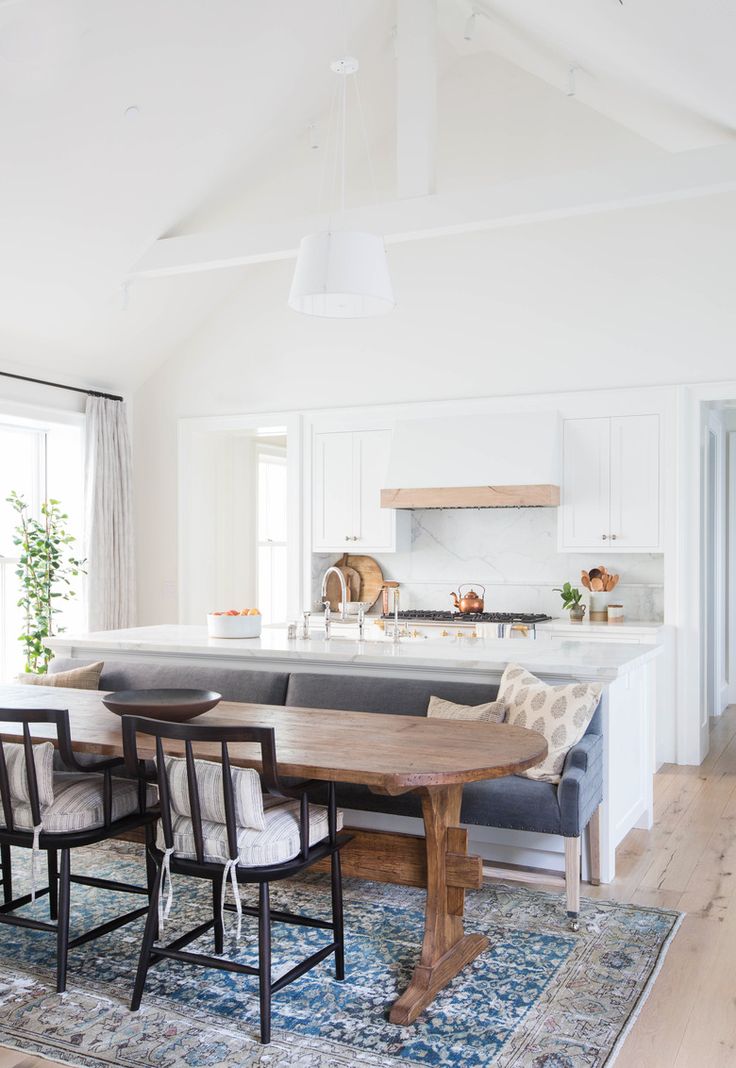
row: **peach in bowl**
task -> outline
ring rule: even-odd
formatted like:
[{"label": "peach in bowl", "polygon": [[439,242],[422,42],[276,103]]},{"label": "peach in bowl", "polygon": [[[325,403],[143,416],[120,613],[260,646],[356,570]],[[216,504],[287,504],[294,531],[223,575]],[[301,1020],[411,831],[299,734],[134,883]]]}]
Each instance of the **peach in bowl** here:
[{"label": "peach in bowl", "polygon": [[262,618],[257,607],[239,610],[233,609],[221,612],[214,611],[207,614],[208,637],[216,638],[258,638],[261,633]]}]

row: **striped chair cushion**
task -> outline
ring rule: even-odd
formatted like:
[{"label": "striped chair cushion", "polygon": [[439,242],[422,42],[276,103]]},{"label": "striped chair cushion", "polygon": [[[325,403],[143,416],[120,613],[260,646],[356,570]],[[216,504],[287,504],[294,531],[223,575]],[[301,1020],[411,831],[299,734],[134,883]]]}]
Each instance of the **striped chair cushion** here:
[{"label": "striped chair cushion", "polygon": [[[11,805],[29,803],[30,797],[24,746],[19,743],[4,743],[3,748],[9,781]],[[42,809],[54,801],[53,771],[53,761],[54,747],[50,741],[33,745],[33,755],[38,787],[39,803]],[[2,808],[0,804],[0,818],[2,818]]]},{"label": "striped chair cushion", "polygon": [[[265,829],[263,801],[259,774],[253,769],[231,768],[236,822],[239,827],[261,831]],[[221,764],[202,760],[194,760],[202,821],[224,824],[226,819],[223,791],[223,769]],[[181,758],[166,757],[166,764],[172,813],[177,816],[191,817],[186,761]]]},{"label": "striped chair cushion", "polygon": [[[53,776],[54,797],[52,803],[42,810],[42,826],[45,833],[61,833],[92,829],[104,826],[103,789],[104,775],[62,772]],[[138,811],[138,785],[136,781],[112,778],[112,822]],[[34,825],[29,804],[19,804],[13,807],[13,818],[17,829],[32,830]],[[156,789],[148,785],[146,799],[147,808],[156,803],[157,797]]]},{"label": "striped chair cushion", "polygon": [[[282,863],[296,857],[300,850],[300,829],[299,824],[300,806],[297,800],[267,806],[264,811],[264,831],[256,831],[248,827],[239,830],[237,838],[238,850],[238,865],[244,867],[258,867]],[[203,821],[204,859],[211,863],[225,863],[229,858],[226,827],[223,823]],[[195,841],[192,820],[184,816],[176,816],[172,819],[175,856],[184,859],[196,859]],[[310,847],[328,837],[328,813],[325,807],[310,804]],[[165,844],[162,827],[159,821],[157,839],[158,849],[165,850]],[[337,828],[342,828],[343,814],[338,810]]]},{"label": "striped chair cushion", "polygon": [[25,673],[18,676],[17,681],[22,684],[91,690],[98,690],[102,671],[104,667],[104,662],[97,662],[65,671],[38,675]]}]

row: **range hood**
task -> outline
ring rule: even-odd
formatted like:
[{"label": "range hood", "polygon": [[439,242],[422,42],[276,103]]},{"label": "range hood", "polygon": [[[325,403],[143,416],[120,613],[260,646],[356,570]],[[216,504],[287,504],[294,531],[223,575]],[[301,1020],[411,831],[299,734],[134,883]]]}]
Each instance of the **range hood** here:
[{"label": "range hood", "polygon": [[558,412],[503,414],[469,412],[463,417],[399,421],[394,429],[385,486],[381,491],[381,507],[399,509],[531,507],[553,507],[559,505],[560,421]]}]

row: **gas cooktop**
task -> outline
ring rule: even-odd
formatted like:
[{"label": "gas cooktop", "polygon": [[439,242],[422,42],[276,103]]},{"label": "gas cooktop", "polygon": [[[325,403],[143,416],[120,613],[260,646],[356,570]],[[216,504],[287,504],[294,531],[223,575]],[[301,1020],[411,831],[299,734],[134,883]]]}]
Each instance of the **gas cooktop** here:
[{"label": "gas cooktop", "polygon": [[[547,614],[495,612],[471,613],[462,613],[450,611],[410,610],[405,610],[398,613],[399,620],[421,623],[450,623],[454,625],[465,623],[471,624],[484,622],[493,623],[519,623],[534,624],[549,621],[553,618]],[[384,614],[383,619],[394,619],[393,614]]]}]

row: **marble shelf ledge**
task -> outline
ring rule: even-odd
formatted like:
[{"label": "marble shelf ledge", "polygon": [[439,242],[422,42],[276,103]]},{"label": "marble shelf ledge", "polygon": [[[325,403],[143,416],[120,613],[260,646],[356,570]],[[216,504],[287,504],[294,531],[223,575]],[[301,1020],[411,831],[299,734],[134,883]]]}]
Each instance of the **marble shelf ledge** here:
[{"label": "marble shelf ledge", "polygon": [[358,670],[362,673],[396,674],[405,672],[426,677],[500,675],[509,662],[519,662],[532,671],[550,679],[580,679],[611,682],[635,670],[661,653],[661,646],[551,638],[536,641],[485,639],[418,640],[404,639],[397,645],[383,636],[359,642],[348,637],[288,639],[286,628],[265,628],[259,639],[209,639],[205,626],[161,625],[80,635],[62,635],[47,641],[58,655],[90,659],[148,659],[160,662],[208,660],[213,663],[286,670]]}]

